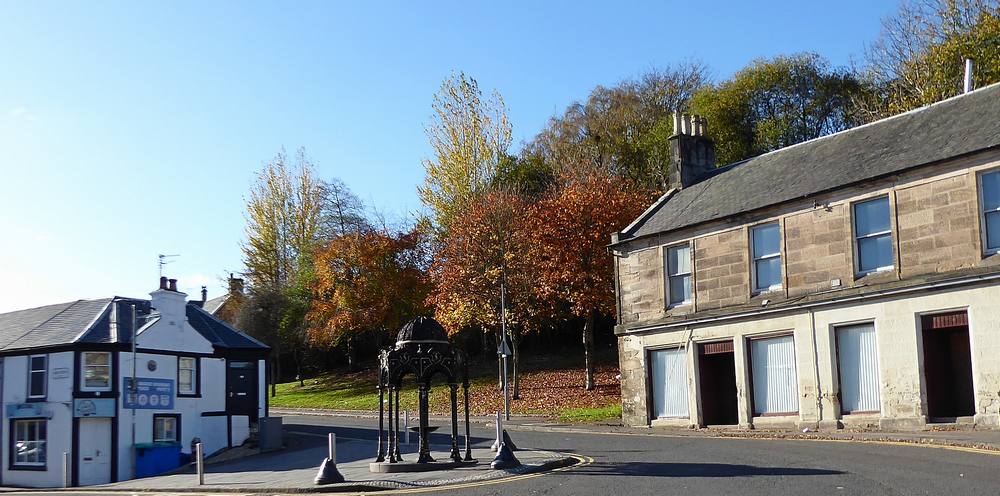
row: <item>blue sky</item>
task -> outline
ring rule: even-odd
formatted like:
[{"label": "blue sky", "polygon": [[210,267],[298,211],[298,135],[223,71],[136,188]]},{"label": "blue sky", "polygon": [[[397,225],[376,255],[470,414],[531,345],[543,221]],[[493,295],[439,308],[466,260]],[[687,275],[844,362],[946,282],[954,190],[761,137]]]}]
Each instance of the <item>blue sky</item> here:
[{"label": "blue sky", "polygon": [[814,50],[840,66],[861,58],[865,44],[877,37],[880,18],[895,11],[896,1],[848,0],[821,6],[806,2],[517,2],[61,2],[0,0],[0,153],[0,312],[68,300],[114,295],[144,296],[157,285],[157,253],[181,254],[166,270],[192,298],[206,284],[212,297],[223,292],[223,275],[241,270],[244,197],[257,169],[283,147],[290,152],[303,145],[324,177],[341,177],[359,196],[390,216],[405,217],[421,208],[414,189],[424,176],[420,160],[430,153],[422,130],[430,117],[430,98],[450,71],[462,70],[478,79],[484,90],[498,89],[507,101],[517,143],[530,138],[552,116],[599,84],[608,85],[651,69],[691,58],[707,62],[716,78],[725,78],[754,58]]}]

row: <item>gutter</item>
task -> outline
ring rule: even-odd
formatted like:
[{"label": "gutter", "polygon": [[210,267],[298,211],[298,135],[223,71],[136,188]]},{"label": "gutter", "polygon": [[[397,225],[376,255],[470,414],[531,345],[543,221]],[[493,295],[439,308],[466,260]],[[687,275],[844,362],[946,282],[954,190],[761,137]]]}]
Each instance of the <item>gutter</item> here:
[{"label": "gutter", "polygon": [[979,282],[996,281],[1000,280],[1000,273],[981,275],[917,285],[904,288],[876,291],[871,293],[850,296],[823,301],[800,304],[795,304],[784,307],[768,309],[764,308],[725,315],[692,319],[670,323],[642,326],[615,333],[617,335],[631,335],[712,323],[736,320],[750,317],[783,313],[798,310],[807,310],[851,302],[863,301],[888,296],[901,295],[937,289],[949,288]]}]

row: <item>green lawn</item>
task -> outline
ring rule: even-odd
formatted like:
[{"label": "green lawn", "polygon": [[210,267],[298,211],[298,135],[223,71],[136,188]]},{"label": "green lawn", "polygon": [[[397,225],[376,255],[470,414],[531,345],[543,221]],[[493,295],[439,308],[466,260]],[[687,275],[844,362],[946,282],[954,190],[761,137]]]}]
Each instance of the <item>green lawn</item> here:
[{"label": "green lawn", "polygon": [[[582,370],[567,367],[525,371],[521,383],[522,399],[511,402],[511,411],[515,414],[541,415],[567,422],[591,422],[621,419],[620,393],[616,378],[618,368],[609,365],[600,367],[596,375],[597,389],[586,392],[581,386]],[[276,385],[277,395],[269,399],[272,407],[375,411],[379,408],[374,370],[350,373],[331,373],[305,380],[302,386],[297,381]],[[476,415],[485,415],[502,408],[502,394],[498,388],[494,371],[484,368],[474,371],[470,383],[470,411]],[[448,388],[435,384],[431,388],[430,407],[432,413],[448,414],[450,406]],[[401,408],[413,412],[417,410],[417,390],[410,382],[400,394]]]}]

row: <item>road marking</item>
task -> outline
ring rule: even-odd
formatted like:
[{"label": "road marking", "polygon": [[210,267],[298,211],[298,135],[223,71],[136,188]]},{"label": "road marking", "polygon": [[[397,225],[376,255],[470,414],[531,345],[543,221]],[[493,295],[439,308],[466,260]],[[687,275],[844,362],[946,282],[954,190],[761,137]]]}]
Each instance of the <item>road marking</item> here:
[{"label": "road marking", "polygon": [[574,468],[589,465],[595,460],[588,456],[569,453],[568,456],[577,460],[577,463],[567,466],[545,471],[511,476],[494,479],[447,485],[379,491],[379,494],[412,494],[479,487],[518,481],[530,479],[543,476],[555,472],[570,470]]}]

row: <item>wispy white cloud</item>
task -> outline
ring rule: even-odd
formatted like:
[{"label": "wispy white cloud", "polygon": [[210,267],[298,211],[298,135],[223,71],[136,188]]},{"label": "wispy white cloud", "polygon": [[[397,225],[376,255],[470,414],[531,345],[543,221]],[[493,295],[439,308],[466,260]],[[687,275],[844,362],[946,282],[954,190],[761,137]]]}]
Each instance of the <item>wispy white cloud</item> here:
[{"label": "wispy white cloud", "polygon": [[30,121],[35,121],[36,117],[34,113],[30,112],[26,107],[22,106],[18,106],[10,110],[7,114],[13,119],[18,119]]}]

